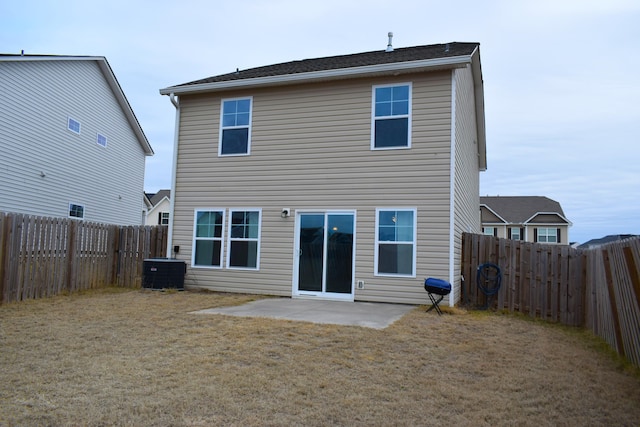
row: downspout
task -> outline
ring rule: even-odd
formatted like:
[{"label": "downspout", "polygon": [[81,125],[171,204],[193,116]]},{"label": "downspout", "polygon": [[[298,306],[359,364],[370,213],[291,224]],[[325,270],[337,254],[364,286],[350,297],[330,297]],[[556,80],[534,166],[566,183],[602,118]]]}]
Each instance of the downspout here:
[{"label": "downspout", "polygon": [[180,106],[177,98],[172,92],[169,96],[171,102],[176,109],[174,137],[173,156],[173,163],[171,181],[170,213],[169,220],[169,224],[167,240],[167,251],[166,249],[167,258],[174,258],[176,254],[172,253],[173,239],[174,211],[176,194],[176,176],[178,153],[179,127],[180,121]]},{"label": "downspout", "polygon": [[455,288],[455,276],[454,272],[455,250],[455,199],[456,153],[456,137],[455,133],[456,127],[456,69],[451,71],[451,82],[452,86],[451,97],[451,117],[450,170],[450,202],[449,247],[449,282],[453,286],[449,297],[449,306],[453,307],[456,301]]}]

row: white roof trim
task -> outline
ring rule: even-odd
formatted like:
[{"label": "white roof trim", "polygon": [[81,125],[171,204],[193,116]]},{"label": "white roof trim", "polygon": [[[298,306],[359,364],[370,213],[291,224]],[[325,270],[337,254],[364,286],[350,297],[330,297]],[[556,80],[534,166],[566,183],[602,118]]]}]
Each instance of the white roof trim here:
[{"label": "white roof trim", "polygon": [[[524,220],[523,224],[529,224],[529,222],[539,215],[555,215],[566,221],[569,226],[573,225],[571,221],[570,221],[562,215],[557,212],[537,212],[529,218],[525,221]],[[559,225],[556,223],[534,223],[532,224],[539,225],[543,225],[547,224],[552,225]]]},{"label": "white roof trim", "polygon": [[[165,199],[169,202],[170,202],[170,199],[166,196],[163,197],[163,198],[154,205],[148,210],[148,214],[150,214],[158,209],[159,207]],[[167,211],[160,211],[163,212],[169,212]]]},{"label": "white roof trim", "polygon": [[272,76],[188,85],[173,86],[159,90],[161,95],[179,94],[190,94],[220,90],[260,86],[264,86],[322,80],[364,76],[372,74],[399,71],[409,72],[429,68],[454,68],[463,67],[472,62],[472,57],[475,52],[471,55],[467,55],[452,57],[413,61],[385,63],[358,67],[345,68]]}]

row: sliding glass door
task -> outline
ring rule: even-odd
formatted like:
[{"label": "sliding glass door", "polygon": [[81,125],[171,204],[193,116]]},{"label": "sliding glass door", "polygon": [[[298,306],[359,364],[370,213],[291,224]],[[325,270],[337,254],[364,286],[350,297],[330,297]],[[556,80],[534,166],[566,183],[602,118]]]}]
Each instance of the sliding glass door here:
[{"label": "sliding glass door", "polygon": [[355,214],[351,212],[325,212],[321,213],[298,213],[297,246],[297,281],[293,294],[345,299],[353,299],[354,255],[354,234]]}]

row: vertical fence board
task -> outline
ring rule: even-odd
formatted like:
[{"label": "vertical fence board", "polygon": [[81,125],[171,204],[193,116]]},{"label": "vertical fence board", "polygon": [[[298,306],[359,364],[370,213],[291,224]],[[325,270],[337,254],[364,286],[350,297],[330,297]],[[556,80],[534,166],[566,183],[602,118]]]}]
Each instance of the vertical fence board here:
[{"label": "vertical fence board", "polygon": [[0,212],[0,304],[4,301],[5,287],[5,280],[6,272],[8,268],[8,259],[7,261],[8,254],[7,241],[9,232],[8,231],[9,226],[10,222],[8,217],[4,212]]}]

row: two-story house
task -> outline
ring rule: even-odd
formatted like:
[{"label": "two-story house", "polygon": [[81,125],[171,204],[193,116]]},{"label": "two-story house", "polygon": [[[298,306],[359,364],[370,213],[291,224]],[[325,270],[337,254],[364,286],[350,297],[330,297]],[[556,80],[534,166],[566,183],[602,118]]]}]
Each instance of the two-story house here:
[{"label": "two-story house", "polygon": [[152,149],[105,57],[75,56],[0,55],[0,180],[0,211],[55,217],[63,217],[115,224],[142,224],[144,176],[146,157],[153,155]]},{"label": "two-story house", "polygon": [[530,242],[560,244],[569,244],[569,228],[572,224],[566,217],[561,206],[557,201],[541,196],[485,196],[480,198],[480,208],[483,233],[499,237]]},{"label": "two-story house", "polygon": [[289,62],[228,73],[162,89],[159,93],[169,96],[178,111],[169,244],[171,252],[188,263],[185,285],[214,290],[315,298],[425,304],[424,277],[439,277],[454,285],[448,302],[459,301],[461,233],[480,232],[479,206],[479,171],[486,169],[483,84],[478,43],[448,43],[377,51]]}]

